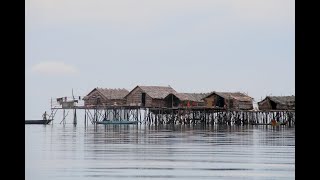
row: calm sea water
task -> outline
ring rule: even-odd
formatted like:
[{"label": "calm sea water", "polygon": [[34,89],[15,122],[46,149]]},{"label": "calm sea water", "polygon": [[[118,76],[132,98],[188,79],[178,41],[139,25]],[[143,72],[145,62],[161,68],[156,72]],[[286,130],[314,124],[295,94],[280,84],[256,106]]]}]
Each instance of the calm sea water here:
[{"label": "calm sea water", "polygon": [[246,126],[234,126],[230,127],[191,125],[146,126],[142,125],[100,125],[96,127],[92,125],[85,127],[79,125],[75,127],[71,124],[62,125],[58,124],[48,125],[25,125],[25,168],[27,180],[61,179],[75,180],[96,179],[175,179],[274,179],[295,179],[295,129],[287,127],[275,128],[262,126],[258,127]]}]

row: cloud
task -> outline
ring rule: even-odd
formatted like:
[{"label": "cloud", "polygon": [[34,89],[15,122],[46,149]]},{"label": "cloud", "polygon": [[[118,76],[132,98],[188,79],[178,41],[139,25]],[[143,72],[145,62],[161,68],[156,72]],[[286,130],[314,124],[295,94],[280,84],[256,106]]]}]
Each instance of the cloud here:
[{"label": "cloud", "polygon": [[41,62],[37,64],[36,64],[31,68],[32,72],[33,72],[46,75],[73,75],[78,73],[78,71],[74,66],[63,63],[65,62],[51,61],[47,61],[45,62]]}]

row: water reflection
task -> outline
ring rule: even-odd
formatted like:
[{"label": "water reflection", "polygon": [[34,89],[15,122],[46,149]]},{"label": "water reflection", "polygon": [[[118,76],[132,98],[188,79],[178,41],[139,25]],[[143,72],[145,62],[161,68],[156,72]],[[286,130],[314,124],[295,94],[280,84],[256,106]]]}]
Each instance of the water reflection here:
[{"label": "water reflection", "polygon": [[237,179],[241,178],[248,179],[294,179],[295,128],[276,128],[261,126],[218,126],[190,125],[152,125],[148,126],[140,125],[108,125],[81,127],[82,126],[64,126],[26,126],[26,179],[86,179],[90,178],[101,179],[114,179],[118,178],[125,179]]}]

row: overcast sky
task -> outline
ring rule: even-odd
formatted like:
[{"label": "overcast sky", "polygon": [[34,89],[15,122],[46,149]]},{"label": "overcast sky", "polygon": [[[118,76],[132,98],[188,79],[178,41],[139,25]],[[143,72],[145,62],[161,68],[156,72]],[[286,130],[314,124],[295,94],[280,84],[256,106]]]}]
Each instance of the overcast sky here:
[{"label": "overcast sky", "polygon": [[179,92],[239,91],[247,93],[258,101],[268,95],[293,95],[295,91],[295,21],[295,7],[294,0],[26,0],[25,28],[26,42],[25,50],[26,82],[26,118],[40,118],[43,112],[50,109],[50,98],[70,96],[73,88],[75,95],[85,95],[95,87],[112,88],[125,88],[130,91],[137,85],[169,85]]}]

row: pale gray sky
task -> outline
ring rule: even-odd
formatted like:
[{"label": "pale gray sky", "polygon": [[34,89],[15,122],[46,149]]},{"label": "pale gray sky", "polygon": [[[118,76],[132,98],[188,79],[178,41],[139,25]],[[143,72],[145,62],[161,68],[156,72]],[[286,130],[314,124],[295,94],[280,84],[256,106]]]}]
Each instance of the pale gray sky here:
[{"label": "pale gray sky", "polygon": [[26,60],[26,118],[39,118],[45,110],[50,110],[50,97],[70,96],[72,87],[76,95],[84,95],[95,87],[116,88],[125,88],[130,91],[137,85],[169,85],[180,92],[238,91],[247,93],[258,101],[268,95],[291,95],[295,93],[295,28],[295,7],[294,0],[26,0]]}]

